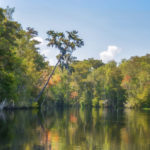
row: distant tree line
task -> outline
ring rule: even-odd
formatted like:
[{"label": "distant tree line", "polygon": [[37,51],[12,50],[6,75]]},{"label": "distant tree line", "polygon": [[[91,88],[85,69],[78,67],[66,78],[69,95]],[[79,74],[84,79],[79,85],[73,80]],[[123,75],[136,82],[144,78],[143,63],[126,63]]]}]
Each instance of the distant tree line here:
[{"label": "distant tree line", "polygon": [[128,60],[123,60],[118,66],[115,61],[111,61],[105,65],[101,60],[96,60],[91,58],[87,60],[79,61],[73,61],[70,66],[72,69],[72,73],[70,73],[66,70],[62,72],[60,69],[57,70],[53,79],[49,83],[50,87],[48,89],[48,94],[49,100],[55,104],[62,105],[62,104],[69,105],[91,106],[96,107],[111,107],[115,108],[120,107],[128,107],[132,108],[139,107],[150,107],[150,53],[145,56],[139,57],[132,57]]}]

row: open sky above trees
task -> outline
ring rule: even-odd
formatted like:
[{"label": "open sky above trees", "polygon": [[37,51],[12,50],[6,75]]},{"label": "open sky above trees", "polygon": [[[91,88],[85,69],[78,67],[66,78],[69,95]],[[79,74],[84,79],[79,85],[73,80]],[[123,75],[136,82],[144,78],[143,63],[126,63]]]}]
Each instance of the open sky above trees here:
[{"label": "open sky above trees", "polygon": [[57,51],[46,47],[46,40],[45,42],[46,35],[46,31],[50,29],[50,28],[57,31],[63,31],[75,29],[79,31],[85,42],[85,46],[79,51],[76,51],[75,54],[80,60],[90,58],[101,59],[105,62],[114,59],[119,62],[124,58],[129,58],[136,55],[141,56],[146,54],[150,52],[150,31],[149,33],[150,25],[150,19],[149,21],[150,13],[150,0],[125,0],[116,0],[114,1],[110,0],[106,1],[102,0],[61,0],[24,0],[0,0],[0,7],[4,8],[7,6],[11,7],[15,7],[14,19],[21,23],[24,28],[29,27],[27,26],[33,27],[40,33],[38,38],[41,42],[41,53],[44,54],[51,63],[51,64],[55,64],[56,60]]}]

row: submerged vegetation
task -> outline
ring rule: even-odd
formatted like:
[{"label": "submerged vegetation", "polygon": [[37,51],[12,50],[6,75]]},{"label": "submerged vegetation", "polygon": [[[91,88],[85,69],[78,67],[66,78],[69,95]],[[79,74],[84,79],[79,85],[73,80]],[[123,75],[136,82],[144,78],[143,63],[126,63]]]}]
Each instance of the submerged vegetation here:
[{"label": "submerged vegetation", "polygon": [[[53,41],[49,39],[49,46],[56,46],[61,52],[58,59],[64,56],[53,76],[48,82],[48,86],[38,101],[44,100],[44,104],[52,106],[55,105],[60,106],[64,105],[71,106],[78,106],[109,107],[139,107],[150,107],[150,54],[140,57],[135,56],[127,60],[123,60],[119,65],[114,61],[105,64],[100,60],[91,59],[80,61],[71,56],[73,50],[77,47],[81,47],[83,44],[82,40],[75,39],[71,36],[77,34],[77,32],[68,32],[69,37],[74,43],[68,43],[64,37],[64,33],[58,33],[50,31],[49,30],[48,35],[53,36],[57,35],[65,43],[57,43],[57,38]],[[54,66],[50,66],[48,62],[46,62],[44,57],[39,52],[38,43],[40,42],[33,39],[39,34],[32,28],[28,27],[27,30],[22,29],[21,25],[17,22],[12,20],[11,14],[14,10],[9,8],[5,9],[0,8],[0,101],[1,103],[5,101],[7,106],[15,106],[20,107],[25,106],[27,107],[32,106],[34,107],[39,105],[35,99],[48,79],[49,75],[54,68]],[[62,48],[66,49],[70,53],[63,53]],[[70,65],[68,69],[68,61]],[[63,65],[65,68],[61,69]],[[60,47],[65,46],[67,47]]]}]

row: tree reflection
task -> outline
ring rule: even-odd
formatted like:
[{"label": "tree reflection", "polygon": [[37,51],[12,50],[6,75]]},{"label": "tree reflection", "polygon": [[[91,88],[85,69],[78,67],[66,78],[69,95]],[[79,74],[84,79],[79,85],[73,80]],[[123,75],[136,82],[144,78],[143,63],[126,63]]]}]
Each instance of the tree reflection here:
[{"label": "tree reflection", "polygon": [[144,112],[132,110],[118,111],[109,110],[105,109],[66,109],[63,110],[59,109],[50,110],[50,111],[40,113],[36,111],[26,111],[4,112],[0,115],[0,149],[3,150],[9,149],[14,150],[70,150],[78,149],[81,150],[93,150],[97,149],[106,150],[136,150],[140,149],[145,150],[149,150],[150,128],[149,130],[150,117],[149,112]]}]

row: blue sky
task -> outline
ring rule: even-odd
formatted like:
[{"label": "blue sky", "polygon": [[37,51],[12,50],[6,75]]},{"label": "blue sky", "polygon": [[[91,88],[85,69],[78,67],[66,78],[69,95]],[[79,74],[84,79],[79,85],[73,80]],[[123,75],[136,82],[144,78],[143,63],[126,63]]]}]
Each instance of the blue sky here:
[{"label": "blue sky", "polygon": [[41,45],[41,53],[46,55],[48,60],[54,64],[56,61],[55,57],[59,51],[51,48],[47,48],[44,40],[41,39],[46,39],[46,31],[51,29],[54,30],[59,31],[74,30],[72,29],[78,30],[80,35],[85,41],[85,46],[74,53],[80,60],[90,58],[101,59],[105,62],[114,59],[119,62],[124,58],[129,58],[136,55],[141,56],[150,53],[150,0],[0,0],[0,7],[7,7],[5,6],[15,7],[14,19],[21,23],[25,29],[27,26],[34,27],[39,33],[39,38],[44,42]]}]

